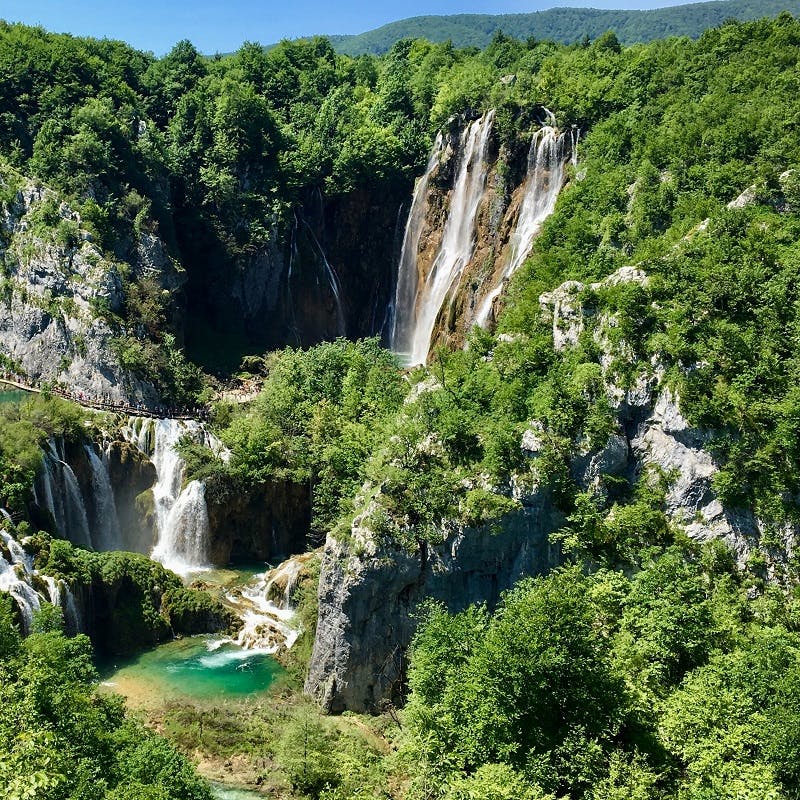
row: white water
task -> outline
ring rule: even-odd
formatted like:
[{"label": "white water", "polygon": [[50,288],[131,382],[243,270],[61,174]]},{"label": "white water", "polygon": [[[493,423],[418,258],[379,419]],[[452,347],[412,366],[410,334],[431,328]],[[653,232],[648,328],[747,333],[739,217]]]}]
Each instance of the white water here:
[{"label": "white water", "polygon": [[[32,559],[8,531],[0,529],[0,592],[8,593],[14,601],[20,612],[23,635],[30,633],[34,614],[41,609],[42,602],[50,602],[64,611],[68,632],[78,632],[82,628],[73,595],[65,583],[48,576],[41,576],[33,567]],[[47,592],[37,590],[36,586],[37,580]]]},{"label": "white water", "polygon": [[150,556],[173,571],[182,575],[208,567],[209,563],[210,526],[205,498],[205,483],[195,480],[190,482],[173,503],[159,531],[159,538]]},{"label": "white water", "polygon": [[394,315],[391,336],[391,348],[397,353],[409,349],[413,336],[418,279],[417,260],[421,236],[428,207],[427,202],[428,188],[431,176],[440,163],[444,140],[440,132],[436,138],[424,175],[417,181],[405,228],[400,258],[394,304]]},{"label": "white water", "polygon": [[92,524],[93,535],[92,539],[95,549],[107,551],[122,549],[121,534],[111,482],[107,467],[96,454],[94,448],[88,444],[84,446],[91,471],[91,476],[94,510]]},{"label": "white water", "polygon": [[[440,245],[430,270],[422,284],[418,286],[417,269],[417,250],[424,217],[425,187],[418,186],[409,219],[398,278],[395,331],[393,350],[406,355],[411,364],[424,363],[427,359],[435,323],[445,300],[458,281],[474,250],[475,217],[484,193],[487,171],[486,152],[495,112],[491,110],[474,122],[463,132],[459,146],[460,160]],[[416,283],[416,291],[411,299],[410,287]],[[434,167],[432,154],[429,169]]]},{"label": "white water", "polygon": [[[558,132],[553,115],[548,111],[547,123],[534,136],[528,155],[528,168],[523,200],[515,228],[510,239],[509,254],[498,283],[484,298],[472,322],[482,327],[487,327],[492,317],[494,302],[506,286],[509,280],[526,259],[534,241],[547,217],[552,213],[564,180],[566,134]],[[576,149],[573,145],[571,149],[574,160]]]},{"label": "white water", "polygon": [[205,499],[205,485],[200,481],[192,481],[183,488],[185,464],[175,447],[180,439],[186,435],[211,448],[214,453],[224,459],[230,456],[223,445],[198,422],[169,419],[154,420],[134,420],[124,429],[124,435],[150,458],[156,469],[157,479],[152,489],[154,500],[154,510],[158,539],[150,556],[176,573],[183,575],[208,568],[209,560],[210,527]]},{"label": "white water", "polygon": [[274,569],[254,577],[254,582],[240,590],[226,594],[227,603],[242,621],[243,625],[235,639],[223,639],[215,643],[216,648],[230,642],[248,651],[255,650],[272,654],[282,648],[291,649],[301,632],[294,620],[295,612],[291,602],[291,597],[308,557],[300,555],[289,559]]}]

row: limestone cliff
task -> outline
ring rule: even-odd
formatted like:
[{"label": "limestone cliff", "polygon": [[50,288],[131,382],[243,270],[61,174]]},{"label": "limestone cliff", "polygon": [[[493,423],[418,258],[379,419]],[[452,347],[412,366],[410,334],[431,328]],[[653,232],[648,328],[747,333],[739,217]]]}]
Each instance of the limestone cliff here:
[{"label": "limestone cliff", "polygon": [[[197,242],[180,242],[184,260],[189,265],[187,346],[191,355],[199,360],[235,368],[242,353],[286,346],[308,346],[343,335],[353,339],[378,334],[386,327],[386,312],[393,290],[403,212],[412,188],[403,183],[378,190],[364,186],[332,197],[318,190],[308,191],[289,214],[269,220],[268,240],[256,252],[243,255],[232,265],[231,256],[220,247],[197,253]],[[225,341],[225,352],[218,345],[219,340]]]},{"label": "limestone cliff", "polygon": [[440,601],[454,611],[482,601],[493,608],[502,593],[524,576],[542,573],[558,563],[558,549],[549,544],[547,536],[564,522],[545,492],[537,492],[523,499],[523,510],[505,520],[500,535],[486,530],[457,529],[446,534],[440,544],[432,546],[422,542],[414,553],[380,539],[355,519],[350,540],[344,542],[329,536],[324,552],[319,587],[319,611],[316,638],[306,689],[329,711],[375,711],[384,700],[396,700],[401,696],[405,671],[405,652],[416,626],[415,614],[425,598]]},{"label": "limestone cliff", "polygon": [[0,351],[7,367],[22,374],[29,383],[61,383],[72,391],[117,400],[156,402],[158,398],[153,386],[133,376],[121,363],[114,344],[122,329],[127,284],[146,276],[169,295],[179,287],[182,279],[158,238],[144,232],[133,245],[130,263],[117,260],[100,250],[78,214],[47,189],[9,174],[0,176],[0,184],[12,197],[0,206],[0,257],[2,261],[0,308]]},{"label": "limestone cliff", "polygon": [[[424,599],[433,598],[455,611],[480,601],[494,607],[502,591],[523,577],[543,573],[559,563],[560,553],[547,538],[566,521],[554,504],[545,484],[524,490],[513,481],[508,490],[521,502],[521,509],[502,518],[499,532],[459,528],[442,531],[442,542],[431,546],[423,543],[411,553],[369,529],[366,514],[354,520],[349,538],[328,537],[323,556],[319,590],[319,613],[316,639],[306,689],[329,711],[374,710],[401,693],[404,673],[404,654],[416,627],[415,615]],[[788,525],[780,531],[780,545],[771,549],[761,540],[766,525],[747,510],[723,507],[714,490],[713,478],[719,467],[707,448],[711,433],[693,427],[681,412],[679,398],[666,382],[664,369],[656,362],[641,370],[633,385],[624,389],[615,381],[614,360],[632,357],[625,341],[612,345],[609,333],[618,324],[612,314],[600,314],[582,303],[587,294],[623,283],[648,281],[642,270],[626,268],[591,286],[572,281],[541,297],[542,314],[552,325],[554,347],[559,350],[574,346],[580,336],[591,335],[600,351],[607,399],[615,417],[615,428],[603,446],[592,448],[579,439],[572,444],[571,475],[579,490],[603,491],[604,475],[626,477],[632,484],[652,468],[669,480],[664,509],[669,519],[695,541],[723,540],[743,567],[755,552],[766,559],[765,573],[777,578],[793,551],[798,531]],[[532,463],[545,451],[546,429],[534,418],[519,443],[524,454]]]}]

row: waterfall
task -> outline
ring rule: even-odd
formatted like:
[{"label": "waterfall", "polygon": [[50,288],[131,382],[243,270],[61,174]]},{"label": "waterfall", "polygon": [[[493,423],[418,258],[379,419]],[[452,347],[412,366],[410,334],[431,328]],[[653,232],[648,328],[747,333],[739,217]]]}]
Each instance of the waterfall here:
[{"label": "waterfall", "polygon": [[[20,544],[5,530],[0,529],[0,592],[8,593],[13,599],[19,611],[24,635],[30,634],[34,614],[41,609],[42,602],[48,602],[64,611],[67,633],[79,633],[83,628],[71,588],[62,580],[57,580],[50,576],[41,575],[33,567],[33,561]],[[37,589],[37,584],[46,587],[46,592]]]},{"label": "waterfall", "polygon": [[57,580],[50,576],[42,575],[41,577],[48,589],[48,600],[54,606],[62,609],[64,614],[65,626],[67,633],[74,634],[82,632],[83,628],[72,591],[64,580]]},{"label": "waterfall", "polygon": [[396,352],[409,350],[413,335],[418,278],[417,267],[417,256],[422,232],[428,207],[427,200],[429,182],[433,172],[439,165],[442,153],[444,140],[441,131],[437,136],[423,176],[417,181],[405,228],[398,271],[391,336],[391,348]]},{"label": "waterfall", "polygon": [[42,470],[34,484],[34,497],[37,504],[47,509],[52,515],[59,532],[78,546],[92,548],[92,541],[86,509],[77,479],[71,467],[63,459],[56,442],[49,440],[45,443]]},{"label": "waterfall", "polygon": [[168,568],[180,574],[207,568],[209,561],[210,528],[205,498],[205,483],[193,480],[183,489],[185,463],[176,450],[177,442],[186,435],[207,446],[218,456],[225,459],[230,455],[223,445],[198,422],[168,419],[131,422],[124,430],[124,435],[150,458],[156,469],[157,479],[152,489],[158,541],[150,556]]},{"label": "waterfall", "polygon": [[[483,298],[472,323],[487,328],[491,318],[494,303],[512,276],[525,260],[530,252],[534,239],[539,232],[544,221],[552,212],[564,180],[564,170],[566,163],[565,145],[568,137],[556,129],[553,114],[545,109],[547,114],[547,123],[534,135],[528,157],[528,167],[523,199],[516,225],[510,240],[507,260],[497,285]],[[573,133],[571,151],[575,159],[577,140]]]},{"label": "waterfall", "polygon": [[473,254],[475,217],[484,192],[487,172],[486,152],[494,118],[493,109],[471,124],[462,134],[459,147],[460,161],[440,244],[432,266],[421,286],[417,286],[414,303],[406,306],[410,268],[416,271],[416,254],[413,237],[419,242],[419,222],[410,221],[411,231],[406,258],[408,263],[401,267],[403,274],[398,280],[398,292],[403,281],[403,296],[398,295],[397,320],[396,329],[402,333],[393,344],[396,351],[407,353],[411,364],[422,363],[426,361],[436,320],[447,296],[458,280]]},{"label": "waterfall", "polygon": [[90,466],[94,510],[92,522],[93,535],[92,540],[96,550],[121,550],[121,534],[113,492],[107,467],[96,454],[94,448],[88,444],[83,446]]},{"label": "waterfall", "polygon": [[205,483],[195,480],[189,483],[174,502],[159,532],[159,538],[151,557],[178,574],[183,574],[206,567],[209,561],[208,552],[210,541],[210,527],[205,498]]},{"label": "waterfall", "polygon": [[19,610],[22,623],[23,634],[30,634],[34,613],[41,609],[41,599],[31,583],[31,579],[34,573],[30,558],[24,551],[20,544],[13,539],[5,530],[0,530],[0,591],[7,593],[12,597]]},{"label": "waterfall", "polygon": [[223,640],[220,644],[231,642],[244,648],[273,653],[282,648],[291,649],[301,632],[293,620],[295,612],[290,600],[304,567],[314,554],[306,553],[291,558],[268,572],[255,576],[252,584],[228,593],[225,597],[226,602],[240,618],[243,624],[236,638]]},{"label": "waterfall", "polygon": [[325,253],[311,227],[307,221],[303,220],[312,240],[322,259],[325,268],[326,276],[334,297],[336,310],[337,324],[337,332],[339,336],[346,336],[346,325],[341,296],[341,289],[338,277],[329,262]]}]

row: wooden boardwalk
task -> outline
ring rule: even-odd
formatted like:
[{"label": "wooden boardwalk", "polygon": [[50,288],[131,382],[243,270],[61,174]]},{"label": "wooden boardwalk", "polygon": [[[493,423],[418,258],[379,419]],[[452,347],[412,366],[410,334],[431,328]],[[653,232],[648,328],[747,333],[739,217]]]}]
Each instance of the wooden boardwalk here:
[{"label": "wooden boardwalk", "polygon": [[71,392],[58,386],[47,390],[20,381],[19,376],[10,377],[0,375],[0,383],[28,393],[37,394],[51,394],[73,402],[85,408],[124,415],[155,419],[163,419],[167,418],[184,420],[205,419],[208,415],[208,409],[204,407],[192,410],[163,407],[150,408],[141,405],[133,406],[123,403],[114,403],[90,397],[81,392]]}]

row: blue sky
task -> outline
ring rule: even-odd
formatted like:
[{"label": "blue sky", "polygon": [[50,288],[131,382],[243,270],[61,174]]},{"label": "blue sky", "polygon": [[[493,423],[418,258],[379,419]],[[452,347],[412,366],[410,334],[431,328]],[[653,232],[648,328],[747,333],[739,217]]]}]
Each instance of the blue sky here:
[{"label": "blue sky", "polygon": [[248,40],[268,44],[279,40],[322,33],[329,34],[358,33],[404,17],[429,14],[530,12],[561,5],[602,8],[649,8],[679,4],[670,0],[530,0],[500,0],[375,0],[368,2],[353,0],[218,0],[118,0],[114,2],[90,2],[75,0],[0,0],[0,19],[41,25],[49,30],[83,35],[121,39],[137,47],[160,55],[166,52],[179,40],[189,38],[203,53],[231,52]]}]

